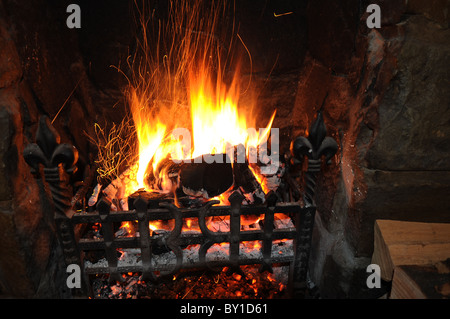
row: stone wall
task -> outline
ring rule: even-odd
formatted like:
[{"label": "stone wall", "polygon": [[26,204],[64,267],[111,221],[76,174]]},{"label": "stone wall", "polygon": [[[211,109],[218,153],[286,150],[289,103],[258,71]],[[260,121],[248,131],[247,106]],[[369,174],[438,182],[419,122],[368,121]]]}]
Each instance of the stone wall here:
[{"label": "stone wall", "polygon": [[[450,95],[449,86],[450,68],[448,16],[442,17],[442,12],[448,12],[450,4],[444,1],[434,1],[431,8],[414,1],[379,1],[383,15],[381,29],[368,30],[365,26],[366,15],[362,15],[354,42],[354,49],[346,61],[351,61],[340,74],[333,72],[333,62],[310,51],[312,63],[305,63],[305,79],[300,81],[296,107],[298,114],[308,111],[311,103],[317,105],[324,95],[328,94],[324,115],[331,133],[338,140],[341,147],[336,159],[336,166],[332,165],[319,182],[319,203],[314,240],[316,244],[311,261],[311,278],[320,288],[322,297],[367,297],[374,293],[365,287],[365,268],[369,264],[373,248],[373,227],[375,219],[391,219],[436,222],[450,222],[450,205],[446,199],[450,191],[449,151]],[[313,40],[328,46],[338,45],[330,35],[321,41]],[[319,90],[314,82],[323,84]],[[323,22],[329,19],[323,16]]]},{"label": "stone wall", "polygon": [[51,203],[47,201],[48,191],[40,179],[35,180],[22,156],[24,147],[34,141],[39,116],[47,115],[61,136],[61,141],[75,145],[79,151],[78,171],[73,182],[82,180],[87,166],[95,157],[96,149],[88,140],[86,135],[93,136],[93,126],[96,122],[103,124],[123,118],[124,108],[113,109],[121,101],[121,94],[117,87],[112,88],[110,94],[106,94],[94,85],[79,45],[79,33],[66,27],[66,9],[71,1],[52,1],[38,0],[33,2],[8,0],[0,3],[0,155],[0,254],[0,295],[23,297],[66,297],[71,295],[65,284],[66,272],[55,234]]},{"label": "stone wall", "polygon": [[[33,141],[39,115],[44,114],[56,114],[59,103],[63,102],[70,89],[71,77],[67,76],[67,68],[62,67],[57,72],[56,67],[65,64],[53,60],[68,57],[63,51],[57,56],[44,46],[49,43],[42,40],[40,36],[51,35],[50,31],[41,33],[34,29],[38,25],[34,19],[42,19],[33,10],[33,6],[27,7],[23,4],[5,1],[0,4],[0,87],[0,207],[0,294],[19,297],[58,297],[69,296],[64,284],[64,267],[62,263],[61,255],[54,231],[51,204],[44,200],[47,191],[40,180],[34,179],[22,156],[24,146]],[[20,12],[28,19],[16,20],[14,15]],[[40,3],[36,2],[36,8],[46,8]],[[27,39],[22,39],[26,44],[18,39],[26,34]],[[25,10],[14,10],[16,5]],[[18,28],[29,28],[26,32]],[[18,23],[23,20],[29,23]]]}]

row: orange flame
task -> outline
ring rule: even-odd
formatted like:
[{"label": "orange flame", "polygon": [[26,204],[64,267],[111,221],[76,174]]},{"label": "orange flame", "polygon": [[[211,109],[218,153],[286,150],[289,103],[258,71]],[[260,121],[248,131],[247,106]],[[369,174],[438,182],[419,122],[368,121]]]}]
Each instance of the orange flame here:
[{"label": "orange flame", "polygon": [[[211,3],[205,8],[201,1],[183,1],[169,2],[169,16],[165,25],[158,20],[157,44],[153,47],[148,39],[148,24],[156,20],[153,15],[147,20],[141,12],[141,21],[143,32],[143,39],[140,43],[142,58],[134,57],[133,62],[139,64],[128,89],[128,100],[138,139],[137,187],[152,190],[145,180],[147,166],[152,165],[154,174],[159,162],[169,156],[173,159],[186,160],[205,154],[225,153],[227,146],[245,145],[248,153],[250,146],[255,148],[267,139],[275,112],[266,128],[261,134],[255,129],[255,122],[251,114],[253,105],[239,105],[240,91],[239,67],[235,66],[231,82],[227,81],[226,71],[233,40],[230,41],[230,47],[224,55],[222,41],[216,37],[220,32],[218,22],[226,6],[222,3]],[[177,136],[170,134],[174,128],[187,128],[193,140],[183,141]],[[186,145],[192,146],[186,150]]]}]

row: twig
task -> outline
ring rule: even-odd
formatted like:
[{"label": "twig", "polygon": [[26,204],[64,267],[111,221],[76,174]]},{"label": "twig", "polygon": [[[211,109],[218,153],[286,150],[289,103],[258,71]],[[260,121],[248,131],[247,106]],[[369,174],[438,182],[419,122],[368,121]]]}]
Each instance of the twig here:
[{"label": "twig", "polygon": [[201,276],[200,276],[195,284],[185,293],[181,299],[184,299],[189,293],[190,292],[191,292],[193,288],[195,288],[198,283],[201,279],[205,273],[204,271]]},{"label": "twig", "polygon": [[55,120],[66,104],[77,88],[80,83],[82,78],[80,78],[76,85],[63,104],[51,122],[51,124],[53,124]]}]

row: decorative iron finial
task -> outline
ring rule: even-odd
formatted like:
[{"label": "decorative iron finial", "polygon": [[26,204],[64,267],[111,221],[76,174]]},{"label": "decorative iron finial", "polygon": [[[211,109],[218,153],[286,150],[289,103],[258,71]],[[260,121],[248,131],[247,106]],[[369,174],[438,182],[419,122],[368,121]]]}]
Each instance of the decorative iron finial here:
[{"label": "decorative iron finial", "polygon": [[324,156],[327,163],[329,163],[330,159],[335,155],[338,149],[338,146],[335,140],[331,137],[326,136],[327,132],[323,118],[322,111],[318,110],[315,121],[311,125],[308,137],[300,136],[295,139],[291,144],[291,153],[298,161],[302,162],[305,156],[308,158],[308,168],[306,174],[306,186],[305,203],[307,206],[314,205],[314,190],[316,182],[316,175],[320,170],[322,156]]},{"label": "decorative iron finial", "polygon": [[42,116],[39,120],[38,128],[36,134],[36,143],[31,143],[24,148],[23,156],[26,162],[31,168],[33,174],[38,178],[40,173],[40,165],[44,165],[43,174],[46,182],[49,186],[51,194],[51,199],[54,205],[55,210],[54,218],[57,229],[57,235],[63,250],[66,265],[77,263],[81,267],[80,253],[76,245],[74,230],[70,220],[71,217],[74,213],[71,206],[72,192],[69,183],[69,175],[74,173],[77,169],[75,165],[78,159],[78,152],[76,148],[70,144],[60,143],[60,136],[52,125],[46,116]]},{"label": "decorative iron finial", "polygon": [[78,159],[78,151],[74,146],[60,142],[60,136],[45,115],[40,118],[36,136],[36,143],[31,143],[25,147],[23,154],[25,160],[35,172],[39,172],[39,164],[43,164],[45,168],[53,168],[58,167],[61,162],[65,171],[70,174],[75,172],[76,168],[75,164]]},{"label": "decorative iron finial", "polygon": [[327,162],[335,155],[338,149],[338,146],[335,140],[331,137],[326,136],[327,131],[323,119],[322,111],[318,111],[316,119],[312,124],[309,130],[309,137],[299,136],[291,143],[291,152],[294,157],[300,161],[302,161],[305,156],[310,159],[317,160],[324,156]]},{"label": "decorative iron finial", "polygon": [[74,173],[77,169],[75,165],[78,159],[78,152],[76,148],[70,144],[60,143],[60,137],[58,133],[52,125],[46,116],[41,116],[36,134],[36,143],[31,143],[24,148],[23,156],[28,165],[31,167],[34,174],[38,174],[40,163],[44,166],[44,172],[45,180],[49,183],[52,197],[56,210],[56,214],[64,215],[71,207],[71,200],[72,196],[69,185],[69,175]]}]

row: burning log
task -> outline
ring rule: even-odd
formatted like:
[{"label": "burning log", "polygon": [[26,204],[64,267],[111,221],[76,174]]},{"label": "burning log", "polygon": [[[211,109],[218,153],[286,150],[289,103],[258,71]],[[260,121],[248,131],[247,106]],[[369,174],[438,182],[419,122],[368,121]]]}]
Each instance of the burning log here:
[{"label": "burning log", "polygon": [[[192,163],[184,163],[180,171],[180,182],[184,193],[191,196],[198,197],[202,197],[206,199],[217,196],[227,191],[233,184],[233,169],[229,160],[226,154],[216,154],[214,155],[208,154],[193,159]],[[211,161],[207,156],[213,156],[218,162],[207,163]]]},{"label": "burning log", "polygon": [[[266,195],[265,187],[261,185],[260,180],[271,186],[268,190],[277,187],[283,170],[278,170],[276,174],[266,176],[261,173],[260,164],[249,164],[245,154],[245,149],[243,145],[233,147],[234,152],[232,160],[229,153],[207,154],[179,163],[168,156],[159,162],[154,170],[152,161],[148,164],[144,177],[145,184],[152,192],[138,191],[126,198],[125,192],[132,179],[129,175],[136,169],[132,167],[129,168],[117,178],[109,183],[105,188],[103,184],[98,184],[89,200],[89,206],[94,206],[100,194],[108,198],[113,203],[112,210],[124,210],[133,209],[133,202],[139,196],[145,196],[149,203],[149,208],[155,203],[155,209],[161,200],[174,202],[179,207],[190,207],[203,205],[205,201],[222,194],[237,190],[245,196],[247,203],[256,204],[264,203]],[[269,163],[265,165],[274,165],[277,163]]]},{"label": "burning log", "polygon": [[[151,185],[153,189],[158,189],[163,192],[172,193],[176,198],[177,190],[181,190],[182,194],[199,198],[208,199],[223,194],[229,190],[239,190],[246,198],[249,203],[260,204],[265,202],[265,193],[261,185],[255,176],[246,158],[238,160],[238,153],[236,150],[233,162],[227,154],[206,154],[193,159],[189,162],[175,163],[169,157],[160,162],[154,172],[151,162],[147,168],[146,180],[148,185]],[[239,146],[234,148],[237,150]]]},{"label": "burning log", "polygon": [[243,160],[245,161],[239,160],[239,148],[244,149],[242,145],[235,146],[233,169],[234,180],[234,184],[235,188],[240,188],[242,192],[251,203],[260,204],[264,202],[265,198],[265,194],[260,183],[259,183],[251,169],[250,169],[249,164],[246,158]]},{"label": "burning log", "polygon": [[220,195],[229,189],[233,184],[233,170],[229,159],[227,159],[226,154],[206,154],[193,159],[189,162],[176,163],[168,157],[160,162],[154,171],[152,161],[148,165],[145,176],[146,183],[152,188],[176,195],[176,190],[180,188],[185,195],[207,199]]},{"label": "burning log", "polygon": [[153,168],[153,158],[147,166],[144,177],[144,180],[147,186],[151,189],[161,190],[163,192],[169,193],[173,193],[178,188],[179,182],[179,172],[183,163],[178,164],[171,160],[169,155],[164,159],[158,163],[155,170]]},{"label": "burning log", "polygon": [[226,154],[206,154],[193,159],[189,162],[176,163],[168,157],[161,161],[153,171],[153,161],[148,164],[145,175],[146,184],[152,189],[159,190],[166,193],[172,193],[176,196],[176,190],[181,189],[185,195],[207,199],[220,195],[230,188],[233,184],[233,173],[230,161],[226,159]]},{"label": "burning log", "polygon": [[173,197],[171,197],[169,193],[149,192],[146,191],[142,189],[128,196],[128,206],[130,210],[135,209],[134,202],[138,197],[140,197],[146,200],[148,204],[148,208],[160,208],[159,203],[166,202],[171,202],[173,201]]}]

